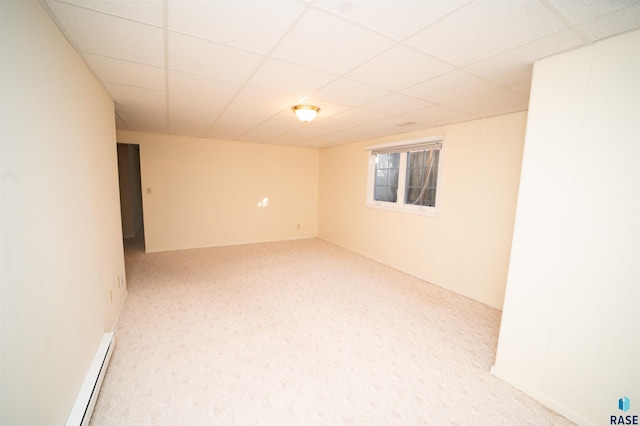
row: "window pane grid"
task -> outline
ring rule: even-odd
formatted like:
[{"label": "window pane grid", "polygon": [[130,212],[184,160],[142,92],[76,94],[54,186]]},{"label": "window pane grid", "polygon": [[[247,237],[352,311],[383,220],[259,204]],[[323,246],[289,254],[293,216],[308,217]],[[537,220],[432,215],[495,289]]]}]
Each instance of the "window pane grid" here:
[{"label": "window pane grid", "polygon": [[367,150],[370,152],[369,170],[367,186],[367,205],[371,207],[389,210],[393,210],[428,216],[439,216],[436,207],[437,181],[440,155],[442,147],[442,139],[429,138],[408,140],[403,143],[391,143],[376,145]]},{"label": "window pane grid", "polygon": [[405,204],[434,207],[436,194],[438,159],[439,151],[435,150],[427,150],[429,151],[407,152],[407,173],[405,193]]},{"label": "window pane grid", "polygon": [[378,201],[395,202],[397,201],[397,195],[400,160],[400,153],[384,153],[375,155],[375,173],[374,196],[374,200]]}]

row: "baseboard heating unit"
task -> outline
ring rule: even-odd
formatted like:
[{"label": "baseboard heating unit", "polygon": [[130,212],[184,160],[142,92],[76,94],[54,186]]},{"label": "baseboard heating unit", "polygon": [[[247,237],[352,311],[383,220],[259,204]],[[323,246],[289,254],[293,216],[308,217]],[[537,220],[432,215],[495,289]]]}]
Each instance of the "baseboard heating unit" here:
[{"label": "baseboard heating unit", "polygon": [[112,354],[115,343],[114,332],[104,334],[92,363],[86,376],[75,403],[66,422],[66,426],[83,426],[88,425],[91,417],[107,367]]}]

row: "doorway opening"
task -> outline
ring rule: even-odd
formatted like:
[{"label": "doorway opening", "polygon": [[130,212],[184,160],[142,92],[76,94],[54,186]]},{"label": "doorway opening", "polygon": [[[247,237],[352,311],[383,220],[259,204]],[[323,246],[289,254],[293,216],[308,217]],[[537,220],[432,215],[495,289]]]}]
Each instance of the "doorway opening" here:
[{"label": "doorway opening", "polygon": [[127,144],[117,143],[117,151],[119,178],[120,198],[123,241],[125,251],[134,250],[139,250],[144,252],[144,227],[142,197],[140,163],[140,147],[136,144]]}]

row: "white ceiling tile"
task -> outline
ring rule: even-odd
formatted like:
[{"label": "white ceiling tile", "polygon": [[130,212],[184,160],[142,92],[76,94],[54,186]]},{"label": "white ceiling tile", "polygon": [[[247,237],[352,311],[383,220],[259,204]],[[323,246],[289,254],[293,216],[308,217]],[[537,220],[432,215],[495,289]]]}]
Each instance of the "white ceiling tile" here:
[{"label": "white ceiling tile", "polygon": [[387,117],[369,124],[368,126],[376,133],[381,133],[384,131],[385,134],[404,133],[417,129],[421,129],[423,125],[427,125],[428,128],[430,124],[424,120],[417,121],[415,120],[408,120],[401,116],[396,116],[392,117]]},{"label": "white ceiling tile", "polygon": [[232,99],[242,86],[241,84],[188,73],[173,70],[169,70],[169,90],[173,93],[179,93],[196,96],[199,96],[222,101],[228,101]]},{"label": "white ceiling tile", "polygon": [[423,100],[398,93],[393,93],[389,95],[375,100],[362,105],[359,107],[362,109],[388,115],[397,115],[424,108],[432,105],[431,103]]},{"label": "white ceiling tile", "polygon": [[201,121],[194,118],[188,114],[188,112],[183,113],[173,109],[169,123],[169,130],[170,134],[199,137],[203,137],[212,124],[212,121]]},{"label": "white ceiling tile", "polygon": [[128,101],[116,101],[115,104],[116,112],[119,113],[142,114],[152,115],[158,117],[166,117],[166,106],[164,103],[160,104],[147,104],[139,103]]},{"label": "white ceiling tile", "polygon": [[326,134],[331,133],[353,127],[357,125],[353,123],[337,119],[332,117],[316,122],[312,122],[313,125],[318,134]]},{"label": "white ceiling tile", "polygon": [[337,132],[317,138],[313,138],[303,142],[302,144],[297,144],[294,146],[305,147],[321,147],[323,148],[341,145],[355,142],[366,141],[375,139],[375,136],[367,135],[358,135],[360,128],[356,128],[352,129]]},{"label": "white ceiling tile", "polygon": [[296,145],[301,142],[307,139],[304,135],[300,135],[299,133],[293,133],[289,132],[289,133],[282,134],[266,140],[266,143],[280,145],[285,145],[287,146],[292,145]]},{"label": "white ceiling tile", "polygon": [[[531,62],[606,37],[640,27],[640,0],[367,0],[42,0],[47,10],[114,99],[117,129],[177,134],[300,146],[321,147],[409,132],[424,128],[523,110],[527,108],[530,85]],[[306,102],[322,108],[314,122],[305,124],[298,121],[290,106]]]},{"label": "white ceiling tile", "polygon": [[619,9],[614,12],[601,16],[578,26],[578,29],[585,33],[593,42],[613,35],[639,28],[640,26],[640,2],[637,1],[632,4],[623,8]]},{"label": "white ceiling tile", "polygon": [[519,94],[528,98],[530,94],[531,88],[531,81],[532,80],[528,79],[527,80],[505,86],[508,89]]},{"label": "white ceiling tile", "polygon": [[293,139],[287,140],[287,145],[291,145],[303,147],[317,147],[320,145],[328,146],[341,144],[365,139],[362,135],[361,131],[359,127],[354,127],[349,129],[339,130],[337,132],[329,133],[328,134],[307,139]]},{"label": "white ceiling tile", "polygon": [[262,126],[258,126],[258,127],[251,130],[236,137],[235,140],[243,142],[260,143],[271,143],[270,140],[277,137],[279,135],[283,133],[272,128],[266,129]]},{"label": "white ceiling tile", "polygon": [[231,104],[221,115],[220,120],[245,128],[248,130],[256,126],[274,115],[272,111],[266,111],[264,108],[253,106],[235,104]]},{"label": "white ceiling tile", "polygon": [[517,0],[505,1],[483,0],[465,6],[430,26],[425,30],[407,40],[407,43],[421,50],[458,66],[464,66],[549,35],[566,29],[565,25],[548,9],[538,0]]},{"label": "white ceiling tile", "polygon": [[528,108],[528,98],[526,97],[502,88],[499,88],[483,94],[479,94],[473,95],[450,102],[445,103],[444,106],[485,117],[493,116],[510,112],[523,111]]},{"label": "white ceiling tile", "polygon": [[171,108],[169,115],[169,129],[172,134],[179,134],[179,129],[193,128],[195,130],[189,131],[189,136],[203,136],[213,124],[213,120],[207,120],[207,117],[203,114],[193,114],[193,110],[187,110],[176,108]]},{"label": "white ceiling tile", "polygon": [[128,86],[115,83],[105,83],[105,87],[109,93],[116,102],[132,102],[140,104],[144,104],[161,106],[166,104],[166,95],[164,91],[150,89],[133,86]]},{"label": "white ceiling tile", "polygon": [[396,91],[400,90],[454,69],[454,67],[415,49],[402,45],[397,45],[348,73],[350,78]]},{"label": "white ceiling tile", "polygon": [[370,123],[388,117],[388,115],[375,112],[359,108],[352,108],[339,113],[331,117],[335,119],[355,124],[361,124]]},{"label": "white ceiling tile", "polygon": [[120,117],[116,112],[115,118],[116,126],[117,130],[118,129],[130,130],[126,124]]},{"label": "white ceiling tile", "polygon": [[574,24],[579,24],[605,15],[637,2],[637,0],[547,0],[565,17]]},{"label": "white ceiling tile", "polygon": [[364,124],[336,132],[328,135],[347,139],[354,138],[357,140],[363,140],[372,139],[393,134],[401,134],[405,131],[399,127],[394,129],[389,126],[375,126],[371,124]]},{"label": "white ceiling tile", "polygon": [[273,114],[275,114],[283,110],[287,110],[296,104],[296,97],[288,93],[282,92],[251,86],[244,86],[234,99],[232,103],[236,104],[249,105],[261,108]]},{"label": "white ceiling tile", "polygon": [[282,112],[261,123],[257,126],[243,134],[237,139],[240,140],[250,142],[257,142],[261,143],[285,133],[295,130],[304,124],[291,115],[288,111],[282,111]]},{"label": "white ceiling tile", "polygon": [[466,72],[459,70],[455,70],[445,74],[403,90],[403,93],[415,97],[426,100],[432,103],[441,103],[470,95],[487,91],[496,87],[495,85]]},{"label": "white ceiling tile", "polygon": [[320,148],[340,145],[343,144],[362,140],[362,137],[357,136],[359,130],[346,129],[329,134],[311,138],[292,144],[292,146],[299,147],[305,147]]},{"label": "white ceiling tile", "polygon": [[314,97],[322,100],[350,106],[356,106],[384,96],[390,94],[388,90],[344,78],[340,78],[321,89],[314,94]]},{"label": "white ceiling tile", "polygon": [[269,59],[264,62],[253,76],[249,82],[250,85],[287,93],[297,94],[299,96],[307,95],[326,85],[337,78],[335,75],[315,70],[295,64],[273,59]]},{"label": "white ceiling tile", "polygon": [[175,33],[170,33],[168,50],[169,64],[169,69],[235,82],[243,83],[252,75],[263,60],[263,56],[243,50],[226,46],[209,41]]},{"label": "white ceiling tile", "polygon": [[294,144],[290,144],[290,146],[304,148],[324,148],[339,145],[345,143],[341,141],[335,141],[328,136],[324,135],[326,136],[322,136],[308,139]]},{"label": "white ceiling tile", "polygon": [[227,45],[249,50],[260,53],[267,53],[272,49],[305,8],[303,4],[292,0],[246,1],[242,0],[222,1],[183,0],[168,2],[169,30],[196,36]]},{"label": "white ceiling tile", "polygon": [[309,139],[323,137],[330,134],[353,126],[352,124],[345,123],[338,120],[325,119],[321,122],[312,121],[311,123],[299,123],[298,128],[286,133],[279,135],[275,137],[280,144],[293,145],[298,145],[302,142]]},{"label": "white ceiling tile", "polygon": [[343,74],[358,65],[370,59],[392,45],[392,40],[344,20],[318,10],[309,10],[284,38],[273,52],[273,57],[313,68],[318,70],[336,74]]},{"label": "white ceiling tile", "polygon": [[227,105],[227,102],[220,101],[208,98],[200,97],[189,95],[174,93],[169,95],[170,118],[176,118],[175,112],[179,112],[179,117],[190,117],[199,121],[210,121],[210,125],[219,116]]},{"label": "white ceiling tile", "polygon": [[274,135],[272,138],[265,140],[269,143],[275,143],[288,145],[293,144],[298,144],[302,141],[327,135],[334,132],[354,126],[353,124],[329,118],[322,120],[305,123],[295,120],[297,122],[294,128],[288,127],[289,131]]},{"label": "white ceiling tile", "polygon": [[315,5],[389,36],[399,40],[408,36],[425,27],[468,1],[469,0],[445,1],[364,1],[318,0]]},{"label": "white ceiling tile", "polygon": [[[127,1],[121,0],[64,0],[64,2],[90,9],[149,24],[160,27],[163,23],[163,13],[162,0]],[[59,4],[59,1],[45,0],[49,4]]]},{"label": "white ceiling tile", "polygon": [[127,128],[130,131],[151,133],[168,134],[168,128],[165,121],[153,118],[144,119],[128,120],[125,121]]},{"label": "white ceiling tile", "polygon": [[204,137],[208,138],[226,140],[235,140],[248,130],[245,126],[239,125],[234,123],[220,122],[218,123],[214,123],[206,132]]},{"label": "white ceiling tile", "polygon": [[118,112],[118,114],[126,124],[128,130],[135,131],[140,131],[158,133],[165,133],[168,131],[166,118],[166,114],[163,113],[159,114],[145,110],[140,111],[142,112]]},{"label": "white ceiling tile", "polygon": [[90,66],[103,82],[108,82],[159,90],[165,90],[166,84],[165,72],[164,68],[116,59],[108,57],[90,54],[86,54],[85,56]]},{"label": "white ceiling tile", "polygon": [[436,105],[422,109],[414,111],[410,113],[402,114],[401,117],[411,121],[432,123],[432,125],[437,126],[458,122],[462,122],[480,118],[480,115],[477,115],[457,110],[441,105]]},{"label": "white ceiling tile", "polygon": [[157,66],[164,66],[164,45],[163,30],[156,27],[62,3],[56,3],[54,13],[67,34],[83,53],[89,53]]},{"label": "white ceiling tile", "polygon": [[324,135],[330,132],[327,128],[319,125],[320,123],[313,122],[309,123],[300,123],[299,127],[285,134],[278,136],[279,138],[286,137],[289,141],[294,140],[298,141],[305,140],[310,138],[319,136]]},{"label": "white ceiling tile", "polygon": [[[495,57],[485,60],[471,66],[465,67],[466,70],[494,83],[500,85],[507,85],[516,82],[528,79],[530,80],[532,76],[533,66],[533,62],[526,62],[515,58],[515,56],[507,55],[506,56],[500,55],[500,57]],[[505,67],[501,67],[502,62],[508,65]]]},{"label": "white ceiling tile", "polygon": [[116,102],[116,117],[120,117],[123,123],[125,123],[125,127],[120,127],[126,130],[137,131],[152,131],[160,133],[164,133],[168,130],[167,125],[167,114],[164,106],[139,104],[131,102]]},{"label": "white ceiling tile", "polygon": [[[429,129],[434,127],[436,124],[430,121],[428,122],[424,121],[422,122],[408,121],[406,123],[399,125],[395,127],[400,129],[405,133],[413,132],[421,130]],[[391,134],[397,134],[395,131]]]},{"label": "white ceiling tile", "polygon": [[495,83],[501,85],[510,84],[527,79],[531,79],[533,64],[537,60],[556,53],[576,47],[583,43],[572,31],[566,30],[513,49],[498,55],[488,58],[465,67],[466,70]]}]

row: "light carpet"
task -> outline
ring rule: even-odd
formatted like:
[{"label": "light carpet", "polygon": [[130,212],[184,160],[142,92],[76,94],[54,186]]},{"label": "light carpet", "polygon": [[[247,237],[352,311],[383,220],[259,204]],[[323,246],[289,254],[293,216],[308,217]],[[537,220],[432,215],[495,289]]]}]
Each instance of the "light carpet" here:
[{"label": "light carpet", "polygon": [[572,423],[489,373],[495,357],[501,312],[318,239],[305,240],[144,254],[139,240],[125,249],[128,295],[116,332],[117,343],[92,419],[92,425],[479,425],[563,425]]}]

